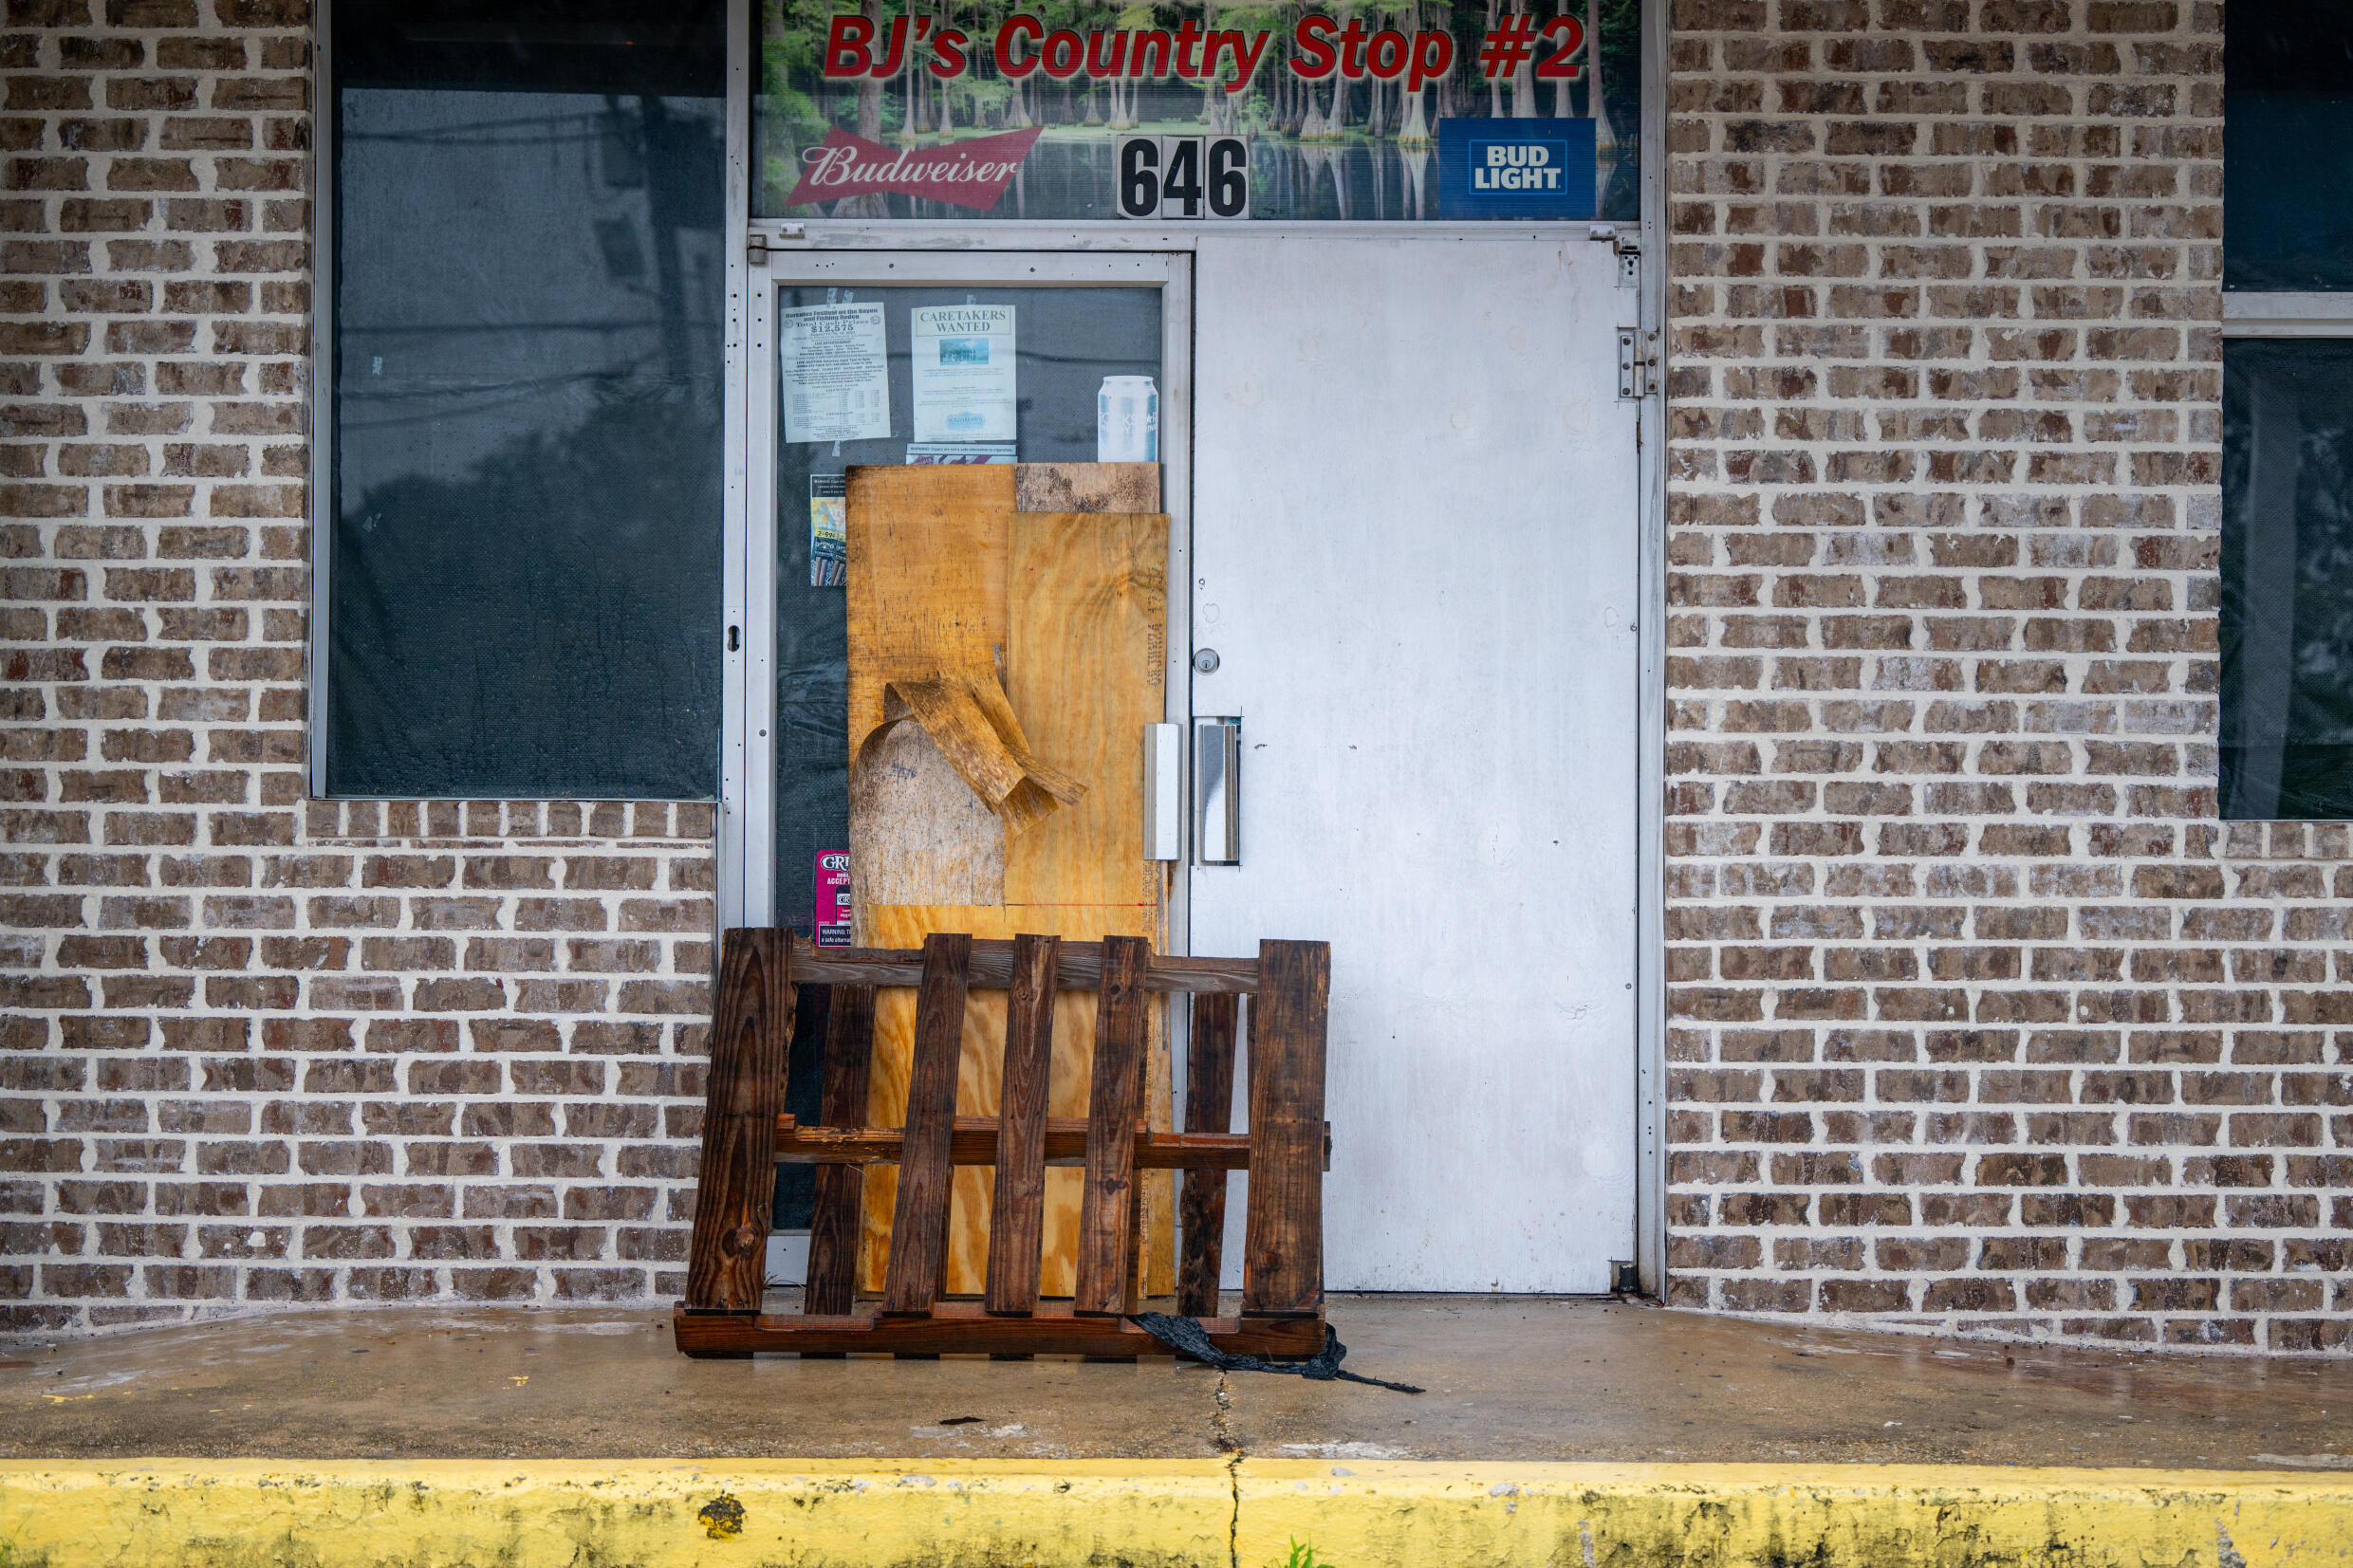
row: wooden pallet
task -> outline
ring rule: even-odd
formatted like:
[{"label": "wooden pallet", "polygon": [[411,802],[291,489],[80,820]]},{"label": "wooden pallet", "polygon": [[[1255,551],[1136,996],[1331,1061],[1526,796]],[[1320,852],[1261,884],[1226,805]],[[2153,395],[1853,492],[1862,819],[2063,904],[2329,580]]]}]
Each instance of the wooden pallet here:
[{"label": "wooden pallet", "polygon": [[[1329,1158],[1324,1106],[1329,948],[1319,942],[1266,942],[1254,960],[1153,956],[1139,937],[1083,943],[1026,934],[1009,942],[934,933],[920,950],[811,950],[787,930],[738,929],[724,934],[686,1297],[673,1317],[677,1348],[691,1356],[744,1356],[755,1353],[1130,1356],[1167,1353],[1131,1319],[1142,1308],[1139,1170],[1183,1170],[1178,1312],[1198,1317],[1219,1349],[1271,1357],[1311,1357],[1324,1348],[1321,1179]],[[760,1310],[777,1164],[817,1166],[805,1313],[791,1317]],[[1194,997],[1184,1133],[1154,1132],[1142,1122],[1148,992],[1188,992]],[[918,1011],[904,1127],[864,1126],[876,987],[916,987]],[[956,1165],[994,1166],[985,1300],[942,1301],[952,1171]],[[1000,1112],[993,1117],[957,1116],[954,1102],[966,993],[983,987],[1010,991]],[[1099,992],[1087,1117],[1047,1117],[1054,993],[1066,988]],[[1039,1299],[1046,1165],[1084,1166],[1075,1298],[1065,1304]],[[781,1110],[797,987],[829,987],[821,1126],[802,1127]],[[872,1312],[854,1310],[864,1166],[896,1163],[899,1171],[883,1292]],[[1216,1317],[1228,1171],[1249,1171],[1242,1311]],[[1237,1033],[1249,996],[1250,1133],[1231,1133]]]}]

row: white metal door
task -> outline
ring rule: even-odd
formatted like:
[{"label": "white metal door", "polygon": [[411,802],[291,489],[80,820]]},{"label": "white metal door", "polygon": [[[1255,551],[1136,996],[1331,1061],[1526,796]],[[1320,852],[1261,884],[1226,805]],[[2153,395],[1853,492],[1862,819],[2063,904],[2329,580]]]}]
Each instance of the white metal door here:
[{"label": "white metal door", "polygon": [[1333,946],[1328,1105],[1335,1147],[1325,1188],[1326,1282],[1335,1289],[1604,1291],[1610,1260],[1635,1257],[1640,526],[1636,403],[1617,400],[1616,327],[1634,323],[1635,289],[1618,289],[1611,246],[1577,238],[1201,238],[1196,256],[1193,713],[1240,717],[1241,864],[1191,870],[1193,950],[1244,953],[1264,937],[1327,938]]}]

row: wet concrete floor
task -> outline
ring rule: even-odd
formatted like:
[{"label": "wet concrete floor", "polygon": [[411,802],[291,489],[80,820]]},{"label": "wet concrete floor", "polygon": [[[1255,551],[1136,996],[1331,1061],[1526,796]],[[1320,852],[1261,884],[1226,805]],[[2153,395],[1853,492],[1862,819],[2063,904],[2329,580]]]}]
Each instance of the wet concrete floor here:
[{"label": "wet concrete floor", "polygon": [[1574,1299],[1369,1296],[1334,1298],[1329,1311],[1356,1371],[1427,1386],[1422,1395],[1176,1362],[809,1360],[688,1361],[672,1348],[667,1309],[384,1308],[255,1316],[69,1341],[0,1341],[0,1457],[608,1458],[647,1457],[1201,1457],[1237,1449],[1259,1457],[1973,1464],[2353,1470],[2353,1360],[2197,1357],[1939,1340],[1711,1319],[1616,1301]]}]

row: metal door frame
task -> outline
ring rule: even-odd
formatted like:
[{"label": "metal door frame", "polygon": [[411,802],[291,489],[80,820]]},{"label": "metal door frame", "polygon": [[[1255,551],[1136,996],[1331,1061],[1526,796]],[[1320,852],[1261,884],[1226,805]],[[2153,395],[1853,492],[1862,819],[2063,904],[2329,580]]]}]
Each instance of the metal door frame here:
[{"label": "metal door frame", "polygon": [[[1191,551],[1192,262],[1189,254],[1122,249],[1120,252],[1077,253],[1034,249],[950,251],[818,249],[768,252],[750,267],[742,368],[746,493],[735,513],[743,522],[729,549],[726,726],[721,758],[722,820],[729,829],[718,872],[722,926],[780,924],[774,891],[775,572],[779,514],[773,476],[778,445],[774,327],[779,291],[787,286],[839,286],[854,290],[909,286],[1007,288],[1092,286],[1157,288],[1162,300],[1161,440],[1164,509],[1170,514],[1171,589],[1188,581]],[[1190,597],[1173,590],[1168,596],[1165,660],[1166,719],[1180,724],[1189,710]],[[1185,953],[1188,908],[1183,877],[1177,877],[1168,909],[1170,950]]]}]

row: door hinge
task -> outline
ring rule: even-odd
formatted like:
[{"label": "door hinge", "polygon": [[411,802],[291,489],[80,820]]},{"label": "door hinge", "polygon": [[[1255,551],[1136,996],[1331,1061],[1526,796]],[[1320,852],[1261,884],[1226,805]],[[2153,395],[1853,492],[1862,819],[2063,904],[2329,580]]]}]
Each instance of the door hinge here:
[{"label": "door hinge", "polygon": [[1656,333],[1635,328],[1622,328],[1618,330],[1618,397],[1620,400],[1639,400],[1649,396],[1658,365],[1658,337]]},{"label": "door hinge", "polygon": [[774,231],[755,230],[749,234],[747,242],[747,258],[751,267],[758,267],[766,266],[769,249],[801,247],[806,244],[806,229],[800,224],[786,224],[778,227]]}]

